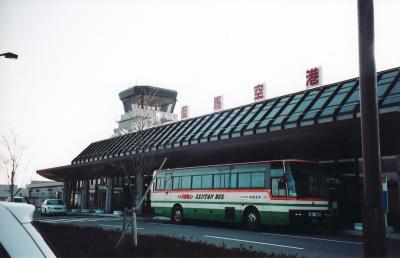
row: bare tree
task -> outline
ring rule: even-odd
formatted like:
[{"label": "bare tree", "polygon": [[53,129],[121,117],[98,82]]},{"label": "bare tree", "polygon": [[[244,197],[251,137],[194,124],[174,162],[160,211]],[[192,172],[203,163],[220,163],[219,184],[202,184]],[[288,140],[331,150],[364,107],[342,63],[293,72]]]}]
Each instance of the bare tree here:
[{"label": "bare tree", "polygon": [[[137,230],[136,213],[140,213],[142,205],[154,181],[154,177],[149,183],[146,190],[143,195],[142,192],[143,188],[140,186],[140,195],[138,194],[139,190],[138,189],[134,190],[134,186],[129,179],[131,178],[131,171],[138,172],[135,174],[136,182],[140,181],[143,187],[143,180],[138,180],[138,175],[148,173],[155,169],[155,162],[154,155],[139,154],[137,157],[131,159],[129,164],[118,163],[113,165],[115,169],[117,165],[119,169],[123,171],[127,179],[133,202],[133,207],[130,209],[124,209],[123,217],[123,222],[122,233],[120,238],[116,245],[117,248],[125,237],[131,225],[131,232],[132,242],[134,246],[138,246]],[[159,166],[159,169],[162,169],[167,159],[166,157]],[[135,185],[138,186],[137,182]]]},{"label": "bare tree", "polygon": [[22,168],[22,163],[23,155],[26,150],[26,146],[21,142],[19,137],[16,133],[12,132],[7,135],[3,135],[1,138],[0,153],[0,172],[5,180],[6,180],[9,187],[9,198],[12,200],[21,190],[23,185],[27,183],[29,179],[27,175],[23,173]]},{"label": "bare tree", "polygon": [[[140,135],[136,141],[135,145],[139,147],[143,145],[144,143],[145,130],[153,126],[161,124],[156,115],[156,111],[160,110],[161,103],[157,97],[158,89],[155,88],[148,91],[142,91],[139,98],[139,104],[138,115],[133,122],[134,130]],[[146,173],[151,173],[151,169],[154,169],[154,155],[151,153],[135,152],[137,153],[131,157],[132,169],[133,170],[129,171],[134,173],[136,186],[135,189],[135,208],[137,213],[141,215],[142,209],[141,205],[138,205],[143,196],[143,178]]]},{"label": "bare tree", "polygon": [[[146,130],[153,126],[161,124],[162,118],[158,117],[155,111],[159,111],[161,105],[160,101],[156,96],[159,89],[151,89],[148,91],[144,91],[140,94],[138,104],[133,109],[135,113],[135,116],[132,122],[132,126],[131,130],[138,134],[134,143],[135,146],[139,148],[130,158],[128,162],[123,161],[112,164],[113,167],[123,172],[125,176],[130,190],[133,203],[133,207],[128,211],[124,210],[124,222],[123,231],[117,245],[118,246],[125,237],[128,230],[129,225],[132,224],[132,237],[133,243],[136,247],[137,245],[136,213],[141,214],[142,210],[142,205],[152,183],[149,184],[144,197],[143,194],[144,175],[152,172],[156,167],[154,154],[140,149],[145,144],[146,136]],[[135,181],[133,186],[131,179],[134,176]],[[132,214],[131,221],[128,217],[128,214]]]},{"label": "bare tree", "polygon": [[[149,88],[143,89],[138,98],[137,105],[133,109],[135,113],[135,116],[132,122],[132,131],[136,132],[138,135],[134,144],[139,148],[145,144],[146,129],[148,129],[153,126],[160,125],[161,121],[156,111],[160,111],[161,103],[160,98],[157,97],[158,92],[158,88]],[[142,206],[138,206],[138,202],[143,198],[143,178],[146,173],[151,173],[154,168],[154,155],[150,152],[144,153],[143,150],[137,150],[135,154],[131,156],[129,169],[124,170],[126,176],[130,177],[134,175],[135,181],[135,185],[133,193],[132,191],[135,209],[139,215],[142,211]]]},{"label": "bare tree", "polygon": [[142,131],[152,126],[161,124],[161,118],[157,117],[157,113],[154,111],[160,111],[161,107],[161,102],[159,98],[157,98],[158,89],[155,88],[148,91],[143,90],[139,97],[139,102],[137,107],[135,111],[137,115],[133,122],[132,126],[133,131]]},{"label": "bare tree", "polygon": [[[141,152],[133,155],[127,160],[109,163],[115,170],[122,172],[125,178],[126,183],[130,192],[130,196],[132,201],[132,207],[135,207],[136,212],[139,214],[141,213],[142,207],[138,205],[143,196],[143,186],[144,184],[143,179],[144,175],[151,174],[157,165],[155,159],[154,154],[146,152],[146,153]],[[135,178],[134,182],[131,178]]]}]

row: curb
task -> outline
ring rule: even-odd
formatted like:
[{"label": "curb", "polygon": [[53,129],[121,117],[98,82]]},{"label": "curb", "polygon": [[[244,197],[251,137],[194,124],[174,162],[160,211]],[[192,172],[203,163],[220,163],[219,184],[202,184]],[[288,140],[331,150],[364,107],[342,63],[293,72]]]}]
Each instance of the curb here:
[{"label": "curb", "polygon": [[[339,234],[355,236],[359,236],[361,237],[363,236],[363,232],[361,231],[351,230],[347,230],[341,229],[343,230],[338,231]],[[400,240],[400,235],[399,233],[395,233],[387,232],[386,234],[386,238],[389,239]]]},{"label": "curb", "polygon": [[74,212],[67,212],[68,215],[73,216],[90,216],[107,217],[120,217],[122,216],[114,214],[100,213],[90,213]]}]

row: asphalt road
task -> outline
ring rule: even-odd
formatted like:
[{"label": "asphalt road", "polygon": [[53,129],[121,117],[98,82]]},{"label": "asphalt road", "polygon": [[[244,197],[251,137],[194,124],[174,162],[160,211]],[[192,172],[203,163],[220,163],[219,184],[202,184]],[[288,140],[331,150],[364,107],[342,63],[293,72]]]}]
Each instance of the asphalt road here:
[{"label": "asphalt road", "polygon": [[[183,225],[174,225],[167,221],[138,218],[137,225],[139,234],[155,234],[171,236],[188,239],[195,241],[200,240],[220,246],[231,247],[238,247],[242,246],[260,251],[290,254],[297,254],[301,256],[312,257],[363,257],[363,249],[362,238],[355,236],[312,234],[301,233],[280,229],[270,229],[266,228],[256,232],[245,230],[236,225],[222,225],[213,223],[195,222]],[[122,218],[118,217],[76,216],[39,216],[36,220],[49,223],[72,224],[83,226],[91,226],[100,227],[107,229],[120,230],[122,227]],[[399,257],[400,251],[400,240],[388,240],[388,249],[389,257]]]}]

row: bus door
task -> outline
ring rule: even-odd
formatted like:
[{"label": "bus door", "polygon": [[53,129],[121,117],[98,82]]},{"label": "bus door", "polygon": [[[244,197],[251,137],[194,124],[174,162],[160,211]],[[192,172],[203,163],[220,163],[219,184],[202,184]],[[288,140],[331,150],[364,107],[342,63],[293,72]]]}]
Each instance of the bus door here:
[{"label": "bus door", "polygon": [[165,195],[165,199],[168,200],[172,198],[171,195],[172,185],[173,184],[172,179],[172,173],[166,173],[165,176],[165,190],[166,194]]},{"label": "bus door", "polygon": [[270,185],[271,189],[271,193],[273,197],[283,197],[287,196],[287,184],[284,170],[283,166],[283,162],[273,162],[270,169],[271,173],[271,178],[270,176],[271,183]]}]

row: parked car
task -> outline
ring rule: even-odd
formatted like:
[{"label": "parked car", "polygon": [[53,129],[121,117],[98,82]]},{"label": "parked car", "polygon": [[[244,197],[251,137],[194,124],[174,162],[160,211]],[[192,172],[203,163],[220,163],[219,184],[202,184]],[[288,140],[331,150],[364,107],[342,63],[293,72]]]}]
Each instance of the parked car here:
[{"label": "parked car", "polygon": [[62,200],[56,199],[46,199],[43,203],[40,210],[41,214],[65,214],[67,210],[66,211],[66,206],[63,202]]},{"label": "parked car", "polygon": [[7,202],[11,202],[22,203],[28,203],[27,199],[25,198],[27,197],[14,196],[12,199],[12,201],[10,197],[7,198]]},{"label": "parked car", "polygon": [[33,257],[48,258],[56,257],[52,250],[49,247],[40,234],[31,223],[33,220],[33,215],[35,208],[33,205],[9,202],[0,202],[0,257],[17,257],[15,258],[24,257]]}]

